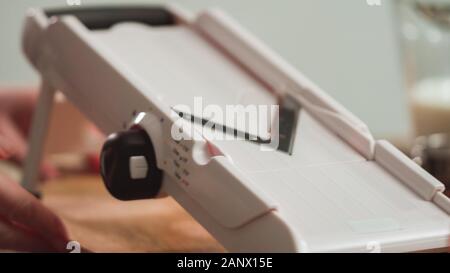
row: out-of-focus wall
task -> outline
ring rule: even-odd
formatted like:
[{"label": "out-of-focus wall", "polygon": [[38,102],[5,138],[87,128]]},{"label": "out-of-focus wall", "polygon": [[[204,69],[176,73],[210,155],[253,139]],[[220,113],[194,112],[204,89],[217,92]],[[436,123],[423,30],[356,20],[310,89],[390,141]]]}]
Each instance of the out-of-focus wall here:
[{"label": "out-of-focus wall", "polygon": [[[220,7],[224,9],[301,71],[321,86],[325,90],[366,122],[377,137],[389,137],[407,134],[410,127],[405,96],[402,84],[399,59],[394,30],[392,6],[393,0],[381,0],[381,6],[369,6],[366,0],[231,0],[180,0],[176,2],[182,6],[194,11],[210,6]],[[0,84],[21,84],[36,83],[38,78],[21,55],[20,46],[20,37],[22,18],[28,6],[67,6],[66,0],[21,0],[9,1],[3,0],[0,4]],[[101,4],[128,4],[132,1],[118,0],[81,0],[82,5]],[[141,0],[132,3],[152,3],[165,1]]]}]

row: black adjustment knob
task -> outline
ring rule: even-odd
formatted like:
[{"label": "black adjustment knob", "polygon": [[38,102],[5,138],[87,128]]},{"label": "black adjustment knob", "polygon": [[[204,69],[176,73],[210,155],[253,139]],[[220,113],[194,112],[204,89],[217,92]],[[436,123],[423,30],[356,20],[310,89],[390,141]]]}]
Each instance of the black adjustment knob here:
[{"label": "black adjustment knob", "polygon": [[163,172],[157,168],[155,150],[150,138],[146,132],[138,127],[131,130],[117,133],[110,135],[102,148],[101,157],[101,174],[105,185],[109,192],[116,198],[120,200],[132,200],[147,199],[156,197],[160,190],[162,184]]}]

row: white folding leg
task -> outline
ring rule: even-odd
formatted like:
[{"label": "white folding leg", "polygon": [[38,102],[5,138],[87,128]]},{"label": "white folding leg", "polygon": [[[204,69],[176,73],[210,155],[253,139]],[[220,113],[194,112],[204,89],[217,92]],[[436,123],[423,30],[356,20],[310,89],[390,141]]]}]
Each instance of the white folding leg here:
[{"label": "white folding leg", "polygon": [[43,79],[41,86],[40,94],[38,100],[35,110],[28,143],[28,153],[25,161],[22,182],[23,187],[35,194],[39,194],[39,171],[49,122],[53,107],[54,101],[55,89],[47,82]]}]

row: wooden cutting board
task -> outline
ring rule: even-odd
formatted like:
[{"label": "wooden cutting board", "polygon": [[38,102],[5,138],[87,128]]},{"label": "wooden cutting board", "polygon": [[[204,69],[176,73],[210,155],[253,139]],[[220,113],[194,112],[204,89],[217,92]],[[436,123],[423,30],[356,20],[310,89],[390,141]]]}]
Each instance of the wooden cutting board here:
[{"label": "wooden cutting board", "polygon": [[99,176],[69,175],[46,184],[43,189],[43,202],[61,217],[65,223],[73,240],[78,241],[82,247],[94,252],[223,252],[224,248],[180,206],[171,197],[157,200],[134,201],[128,202],[118,201],[108,194]]}]

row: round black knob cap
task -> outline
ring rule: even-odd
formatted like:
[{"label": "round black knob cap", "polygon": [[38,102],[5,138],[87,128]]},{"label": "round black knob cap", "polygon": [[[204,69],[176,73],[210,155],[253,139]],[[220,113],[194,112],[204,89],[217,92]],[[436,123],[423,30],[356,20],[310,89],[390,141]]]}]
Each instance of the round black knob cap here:
[{"label": "round black knob cap", "polygon": [[151,139],[145,131],[139,128],[134,128],[130,130],[110,135],[103,146],[101,154],[101,174],[105,185],[109,192],[116,198],[120,200],[132,200],[147,199],[156,197],[160,190],[162,184],[163,172],[157,168],[155,151]]}]

